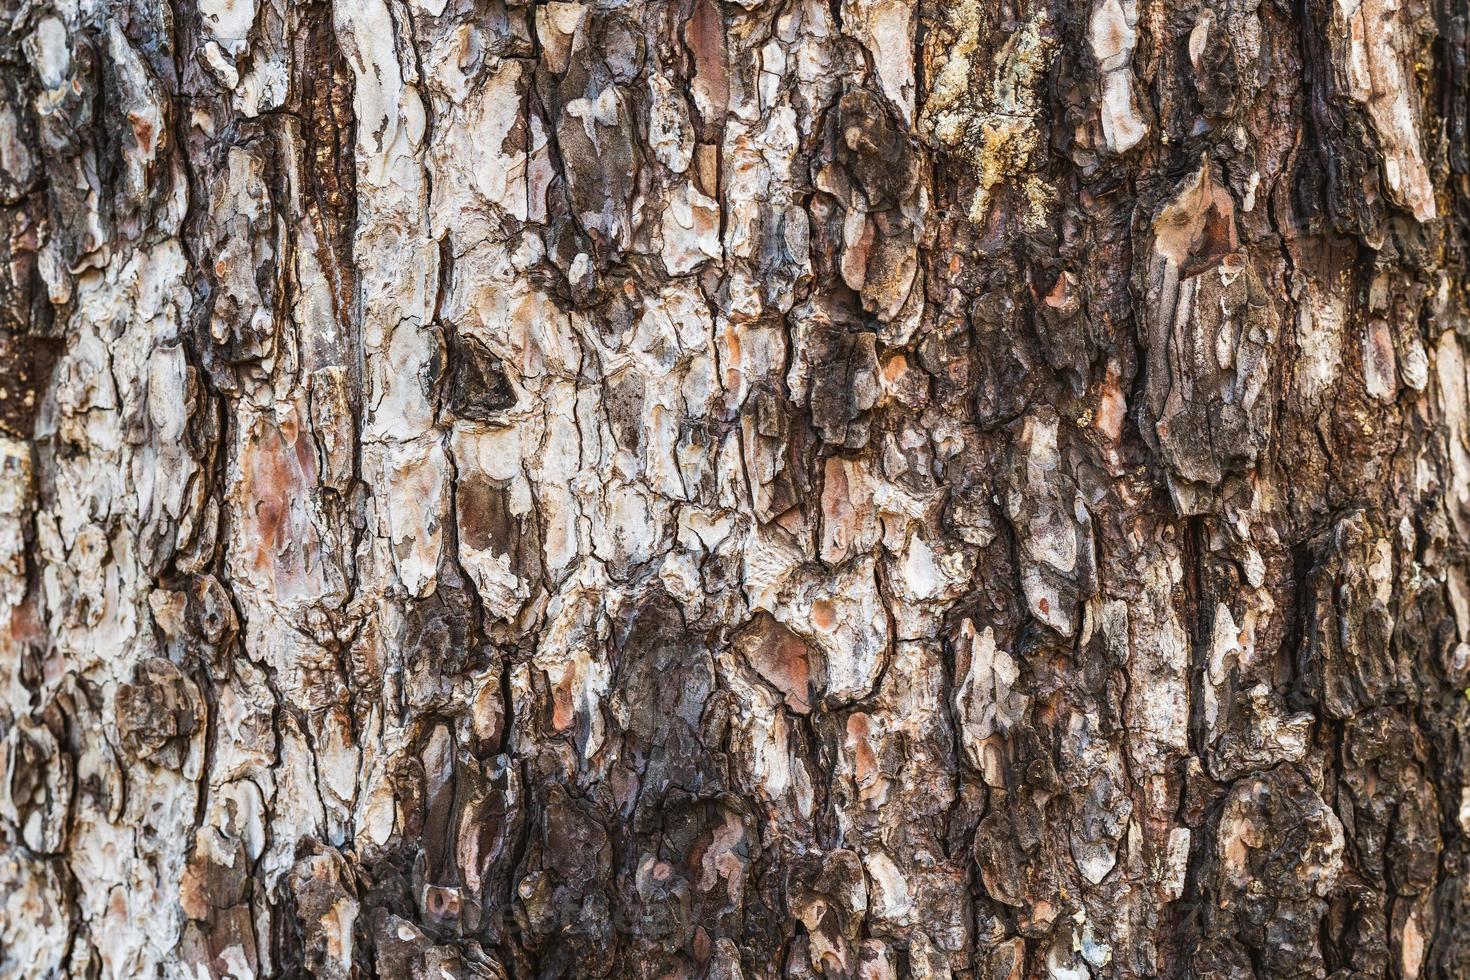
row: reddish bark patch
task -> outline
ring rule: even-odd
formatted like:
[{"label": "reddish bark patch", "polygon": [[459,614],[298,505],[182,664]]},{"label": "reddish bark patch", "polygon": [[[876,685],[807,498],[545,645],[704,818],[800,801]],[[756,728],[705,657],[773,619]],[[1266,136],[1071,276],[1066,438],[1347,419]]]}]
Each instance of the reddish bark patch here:
[{"label": "reddish bark patch", "polygon": [[800,637],[766,613],[762,613],[736,637],[736,646],[751,668],[783,694],[787,707],[799,714],[808,714],[811,709],[812,651]]},{"label": "reddish bark patch", "polygon": [[294,406],[290,413],[275,424],[259,421],[240,455],[241,482],[237,490],[243,530],[240,541],[249,543],[249,566],[273,586],[276,596],[287,599],[321,592],[320,576],[313,573],[319,563],[320,542],[309,511],[310,494],[317,487],[317,462],[314,442],[305,437]]}]

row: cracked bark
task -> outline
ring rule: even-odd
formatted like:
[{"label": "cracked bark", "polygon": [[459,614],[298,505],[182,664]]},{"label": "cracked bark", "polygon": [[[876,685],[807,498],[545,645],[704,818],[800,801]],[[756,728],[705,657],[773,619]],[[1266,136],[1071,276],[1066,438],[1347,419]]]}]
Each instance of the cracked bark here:
[{"label": "cracked bark", "polygon": [[0,28],[0,811],[0,976],[950,978],[1470,976],[1470,271],[1470,12],[1462,1],[738,0],[519,3],[514,0],[120,0],[107,4],[11,0]]}]

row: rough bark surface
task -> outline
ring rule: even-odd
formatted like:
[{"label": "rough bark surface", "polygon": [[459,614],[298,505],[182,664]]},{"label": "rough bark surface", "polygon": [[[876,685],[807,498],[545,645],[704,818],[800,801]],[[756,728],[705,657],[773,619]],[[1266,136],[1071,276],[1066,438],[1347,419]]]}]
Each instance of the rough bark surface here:
[{"label": "rough bark surface", "polygon": [[1469,977],[1470,966],[1470,6],[1459,0],[293,0],[6,0],[0,27],[0,977],[799,978]]}]

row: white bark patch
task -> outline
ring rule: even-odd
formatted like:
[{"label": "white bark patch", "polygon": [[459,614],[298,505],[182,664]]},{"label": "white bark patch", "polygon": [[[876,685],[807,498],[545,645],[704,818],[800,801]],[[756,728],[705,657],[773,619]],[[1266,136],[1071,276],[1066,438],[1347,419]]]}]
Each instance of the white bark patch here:
[{"label": "white bark patch", "polygon": [[883,92],[899,110],[905,123],[912,122],[915,105],[913,17],[914,13],[914,0],[844,0],[842,21],[844,32],[858,39],[870,53]]},{"label": "white bark patch", "polygon": [[44,17],[37,22],[35,29],[26,40],[25,47],[42,85],[50,91],[59,88],[68,77],[71,67],[71,56],[65,23],[57,17]]},{"label": "white bark patch", "polygon": [[31,514],[33,488],[33,468],[30,444],[0,434],[0,623],[8,622],[13,614],[12,610],[24,600],[26,589],[26,552],[25,529]]},{"label": "white bark patch", "polygon": [[257,10],[255,0],[201,0],[198,7],[205,27],[219,45],[233,56],[242,53],[248,47],[250,31],[255,21]]},{"label": "white bark patch", "polygon": [[[1098,64],[1101,80],[1101,121],[1107,148],[1114,153],[1124,153],[1140,142],[1147,132],[1147,125],[1139,114],[1133,90],[1134,80],[1131,62],[1137,39],[1138,10],[1136,0],[1102,0],[1094,5],[1089,25],[1089,43]],[[1191,49],[1195,41],[1191,35]]]},{"label": "white bark patch", "polygon": [[1392,402],[1397,390],[1397,365],[1392,336],[1387,323],[1382,320],[1374,320],[1367,327],[1364,334],[1362,346],[1363,370],[1366,390],[1371,397],[1384,402]]},{"label": "white bark patch", "polygon": [[1338,378],[1347,312],[1343,296],[1336,292],[1325,294],[1309,287],[1300,307],[1297,324],[1298,368],[1294,376],[1302,398],[1310,404],[1318,404]]},{"label": "white bark patch", "polygon": [[1407,52],[1410,29],[1398,0],[1338,0],[1333,6],[1333,34],[1336,50],[1345,67],[1348,94],[1365,105],[1377,133],[1383,155],[1383,172],[1392,200],[1411,211],[1421,223],[1437,217],[1434,189],[1424,158],[1419,129],[1418,89],[1415,69]]},{"label": "white bark patch", "polygon": [[[1446,331],[1440,336],[1435,361],[1441,405],[1446,425],[1451,478],[1446,489],[1449,516],[1459,534],[1464,535],[1470,522],[1470,387],[1467,383],[1466,365],[1459,340],[1453,331]],[[1465,617],[1461,617],[1463,638]]]},{"label": "white bark patch", "polygon": [[960,679],[954,690],[954,708],[959,718],[965,754],[970,763],[978,769],[986,768],[985,743],[995,734],[1005,734],[1024,714],[1029,699],[1013,689],[1019,676],[1018,667],[1007,651],[997,648],[993,629],[988,626],[978,633],[970,619],[962,622],[956,649],[956,674]]},{"label": "white bark patch", "polygon": [[505,217],[522,223],[528,218],[528,144],[523,104],[526,70],[520,61],[507,60],[439,121],[430,155],[435,178],[430,212],[435,238],[444,236],[452,228],[461,241],[495,236]]},{"label": "white bark patch", "polygon": [[685,275],[697,269],[708,260],[719,258],[721,253],[719,238],[719,203],[697,190],[691,182],[678,185],[669,198],[662,220],[663,248],[662,255],[665,268],[670,275]]},{"label": "white bark patch", "polygon": [[913,906],[909,883],[889,854],[876,849],[865,856],[864,865],[870,885],[869,908],[876,921],[902,925],[909,921]]}]

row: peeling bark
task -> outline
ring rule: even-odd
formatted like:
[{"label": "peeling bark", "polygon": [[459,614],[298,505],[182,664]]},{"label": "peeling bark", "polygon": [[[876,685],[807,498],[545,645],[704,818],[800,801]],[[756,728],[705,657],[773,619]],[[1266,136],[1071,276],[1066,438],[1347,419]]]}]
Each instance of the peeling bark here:
[{"label": "peeling bark", "polygon": [[1470,969],[1470,9],[1453,0],[1201,0],[477,2],[473,0],[122,0],[104,5],[14,0],[0,29],[0,816],[0,977],[776,978],[1464,977]]}]

